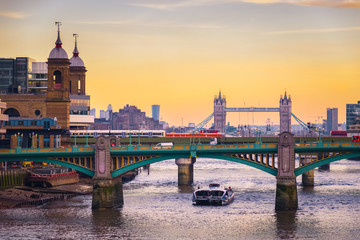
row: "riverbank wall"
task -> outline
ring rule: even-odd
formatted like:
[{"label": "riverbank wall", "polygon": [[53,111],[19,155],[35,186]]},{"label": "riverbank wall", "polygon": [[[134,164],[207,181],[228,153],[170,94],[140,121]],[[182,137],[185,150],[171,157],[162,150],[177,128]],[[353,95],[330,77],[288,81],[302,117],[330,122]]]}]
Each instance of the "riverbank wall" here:
[{"label": "riverbank wall", "polygon": [[0,189],[4,189],[16,186],[24,186],[26,182],[26,180],[29,174],[28,173],[25,169],[9,169],[7,170],[0,170]]}]

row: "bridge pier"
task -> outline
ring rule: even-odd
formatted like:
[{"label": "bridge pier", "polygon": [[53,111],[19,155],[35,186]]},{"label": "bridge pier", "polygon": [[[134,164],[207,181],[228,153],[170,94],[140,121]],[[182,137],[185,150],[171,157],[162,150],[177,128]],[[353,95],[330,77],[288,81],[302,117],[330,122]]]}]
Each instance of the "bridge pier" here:
[{"label": "bridge pier", "polygon": [[179,186],[190,185],[193,183],[193,166],[196,161],[196,159],[195,157],[191,157],[189,158],[181,158],[175,159],[175,162],[178,166],[178,184]]},{"label": "bridge pier", "polygon": [[97,140],[95,147],[95,171],[93,187],[92,209],[104,209],[108,208],[119,207],[123,205],[123,195],[122,182],[121,175],[117,178],[113,178],[111,175],[111,164],[110,147],[111,139],[108,137],[100,136]]},{"label": "bridge pier", "polygon": [[314,169],[310,170],[309,171],[302,174],[302,185],[305,187],[313,187],[314,185]]},{"label": "bridge pier", "polygon": [[[314,169],[310,170],[309,171],[302,174],[302,185],[305,187],[313,187],[314,185]],[[301,162],[302,166],[306,165],[311,163],[311,159],[308,159],[304,157],[305,158],[301,158]]]},{"label": "bridge pier", "polygon": [[294,173],[295,169],[295,156],[294,149],[295,143],[293,135],[289,132],[282,132],[279,137],[278,150],[278,169],[276,193],[275,211],[290,211],[297,210],[298,206],[297,188],[296,183],[296,178]]}]

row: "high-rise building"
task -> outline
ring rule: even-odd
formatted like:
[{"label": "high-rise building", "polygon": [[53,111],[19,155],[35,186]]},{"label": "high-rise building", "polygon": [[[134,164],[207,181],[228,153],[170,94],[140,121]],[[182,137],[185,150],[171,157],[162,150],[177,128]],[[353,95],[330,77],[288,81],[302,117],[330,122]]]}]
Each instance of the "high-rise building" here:
[{"label": "high-rise building", "polygon": [[27,84],[30,77],[32,66],[33,59],[26,57],[17,57],[16,59],[8,58],[0,58],[0,93],[27,93]]},{"label": "high-rise building", "polygon": [[338,130],[338,108],[327,108],[327,113],[326,130],[326,134],[329,135],[332,130]]},{"label": "high-rise building", "polygon": [[112,106],[113,105],[109,104],[105,113],[105,119],[108,120],[110,119],[110,116],[113,110]]},{"label": "high-rise building", "polygon": [[99,118],[105,119],[106,118],[106,114],[104,110],[100,110],[100,114]]},{"label": "high-rise building", "polygon": [[352,104],[346,104],[346,130],[349,130],[351,125],[359,125],[360,123],[360,101],[356,102],[358,103]]},{"label": "high-rise building", "polygon": [[152,105],[152,117],[155,121],[159,121],[160,113],[160,105]]},{"label": "high-rise building", "polygon": [[94,117],[95,119],[96,117],[96,109],[94,108],[93,107],[90,111],[90,115]]}]

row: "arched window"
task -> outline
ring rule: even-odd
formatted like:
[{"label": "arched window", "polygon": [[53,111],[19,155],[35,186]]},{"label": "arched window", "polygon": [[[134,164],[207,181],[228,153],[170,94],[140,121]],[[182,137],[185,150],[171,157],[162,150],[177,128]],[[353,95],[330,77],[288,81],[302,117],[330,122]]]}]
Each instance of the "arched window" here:
[{"label": "arched window", "polygon": [[5,110],[4,113],[5,114],[9,116],[10,117],[20,117],[20,115],[18,111],[16,109],[12,108],[9,108]]},{"label": "arched window", "polygon": [[61,72],[57,70],[57,71],[54,72],[53,77],[53,81],[55,82],[53,82],[55,90],[56,89],[60,89],[62,86],[62,76]]}]

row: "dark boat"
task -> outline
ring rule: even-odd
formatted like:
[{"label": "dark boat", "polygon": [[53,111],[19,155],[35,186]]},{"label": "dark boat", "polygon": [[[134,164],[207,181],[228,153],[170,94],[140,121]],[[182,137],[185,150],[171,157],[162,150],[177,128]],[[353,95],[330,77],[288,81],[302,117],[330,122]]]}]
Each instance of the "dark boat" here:
[{"label": "dark boat", "polygon": [[47,187],[52,187],[60,185],[76,183],[79,182],[79,175],[76,171],[66,167],[48,167],[44,168],[35,168],[30,171],[30,175],[27,181],[31,186],[36,187],[34,186]]}]

